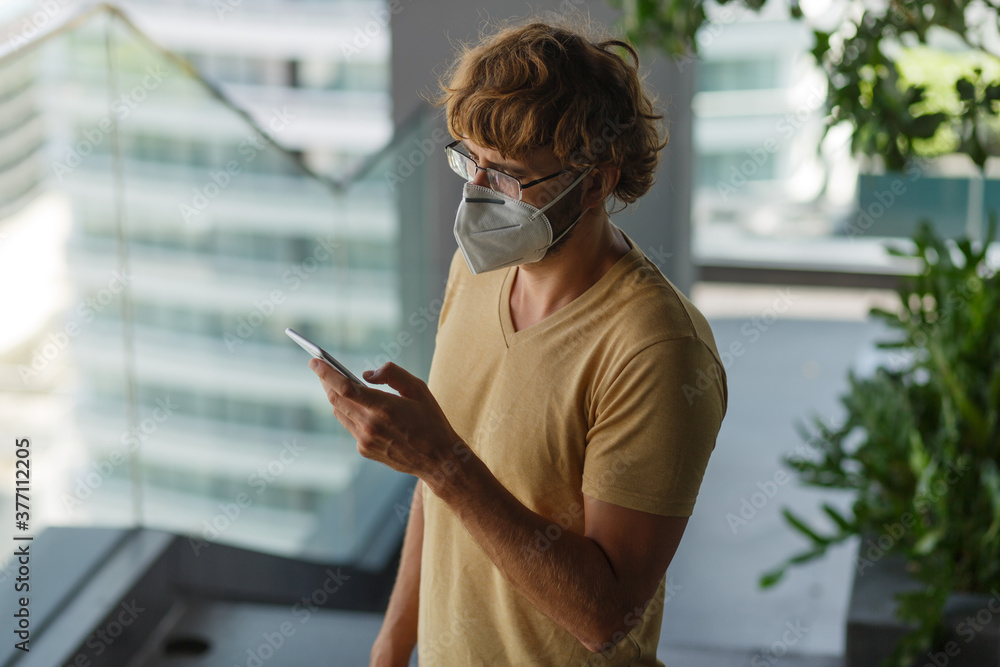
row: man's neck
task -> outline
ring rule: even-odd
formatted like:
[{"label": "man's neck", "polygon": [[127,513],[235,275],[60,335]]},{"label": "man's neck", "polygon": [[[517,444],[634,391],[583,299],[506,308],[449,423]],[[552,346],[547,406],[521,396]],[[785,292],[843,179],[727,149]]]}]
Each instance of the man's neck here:
[{"label": "man's neck", "polygon": [[517,266],[510,297],[510,310],[517,330],[528,327],[555,312],[589,289],[630,249],[623,235],[613,226],[605,211],[598,209],[592,217],[586,216],[577,223],[577,228],[555,257],[548,256],[537,262]]}]

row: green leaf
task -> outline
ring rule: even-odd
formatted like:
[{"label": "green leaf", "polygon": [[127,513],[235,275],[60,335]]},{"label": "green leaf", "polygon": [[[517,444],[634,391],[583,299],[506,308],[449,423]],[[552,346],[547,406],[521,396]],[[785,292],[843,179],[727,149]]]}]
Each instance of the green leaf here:
[{"label": "green leaf", "polygon": [[963,77],[956,81],[955,87],[961,100],[966,101],[975,99],[975,85],[967,79]]},{"label": "green leaf", "polygon": [[762,588],[767,588],[774,585],[782,579],[787,569],[791,565],[799,565],[816,559],[822,556],[826,553],[826,546],[818,546],[806,551],[801,552],[790,558],[783,564],[775,568],[764,573],[759,580],[759,586]]},{"label": "green leaf", "polygon": [[982,465],[980,472],[981,482],[989,501],[993,516],[988,528],[981,539],[985,543],[993,542],[1000,531],[1000,472],[998,472],[997,464],[992,460],[987,460]]},{"label": "green leaf", "polygon": [[922,555],[930,553],[935,547],[944,535],[944,531],[943,527],[938,527],[928,532],[921,537],[913,547],[914,552]]},{"label": "green leaf", "polygon": [[787,568],[781,567],[770,571],[762,575],[759,580],[759,586],[762,588],[771,588],[783,579],[786,569]]},{"label": "green leaf", "polygon": [[919,116],[914,118],[910,128],[911,132],[911,136],[923,139],[928,139],[934,136],[938,129],[948,118],[947,114],[943,113],[934,113]]},{"label": "green leaf", "polygon": [[842,532],[854,534],[854,525],[845,518],[833,507],[827,503],[823,503],[822,506],[823,511],[835,522]]},{"label": "green leaf", "polygon": [[787,508],[783,508],[782,513],[785,518],[791,525],[817,545],[824,545],[828,544],[830,540],[819,535],[810,528],[800,519],[794,515]]},{"label": "green leaf", "polygon": [[908,438],[910,446],[909,461],[908,459],[909,466],[915,478],[920,479],[924,476],[930,463],[930,458],[928,455],[919,432],[915,428],[909,430]]},{"label": "green leaf", "polygon": [[814,45],[811,52],[817,63],[822,64],[824,55],[829,51],[830,45],[830,33],[817,30],[813,30],[814,41]]}]

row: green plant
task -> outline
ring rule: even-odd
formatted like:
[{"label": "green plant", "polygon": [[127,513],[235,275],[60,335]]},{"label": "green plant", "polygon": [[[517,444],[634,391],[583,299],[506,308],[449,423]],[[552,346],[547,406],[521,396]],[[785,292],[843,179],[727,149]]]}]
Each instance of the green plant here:
[{"label": "green plant", "polygon": [[[810,547],[761,577],[761,587],[775,585],[791,565],[808,562],[825,554],[828,548],[855,536],[878,536],[878,547],[905,556],[912,576],[924,585],[920,591],[899,596],[897,615],[916,629],[900,643],[886,665],[907,667],[937,640],[945,598],[953,591],[986,592],[1000,586],[1000,269],[988,261],[987,248],[996,235],[997,217],[992,214],[986,239],[975,247],[967,238],[950,243],[938,238],[926,220],[920,222],[911,253],[890,248],[892,254],[917,260],[920,273],[904,280],[898,289],[899,313],[873,307],[871,314],[885,321],[900,337],[877,344],[888,351],[888,361],[867,378],[849,372],[849,390],[840,398],[847,415],[843,424],[831,426],[814,416],[810,427],[799,424],[799,433],[814,444],[812,456],[784,458],[805,485],[852,490],[856,495],[850,517],[826,503],[822,508],[836,529],[826,535],[783,507],[787,522],[810,541]],[[872,564],[859,549],[858,576]]]},{"label": "green plant", "polygon": [[[789,15],[805,23],[813,35],[812,55],[828,76],[827,117],[824,134],[842,121],[851,125],[851,153],[882,157],[886,171],[902,171],[918,158],[955,152],[967,155],[983,171],[988,156],[1000,154],[1000,53],[991,53],[977,26],[997,24],[1000,5],[996,0],[891,0],[881,3],[853,0],[840,3],[843,19],[832,29],[823,29],[818,20],[804,14],[797,0],[790,0]],[[678,60],[678,65],[695,60],[699,49],[696,36],[703,26],[712,28],[703,37],[714,37],[736,18],[734,6],[758,11],[775,0],[718,0],[717,18],[708,18],[704,0],[609,0],[609,5],[624,10],[620,23],[633,43],[652,45]],[[933,50],[938,66],[922,67],[927,61],[929,35],[959,40],[969,49],[964,54]]]}]

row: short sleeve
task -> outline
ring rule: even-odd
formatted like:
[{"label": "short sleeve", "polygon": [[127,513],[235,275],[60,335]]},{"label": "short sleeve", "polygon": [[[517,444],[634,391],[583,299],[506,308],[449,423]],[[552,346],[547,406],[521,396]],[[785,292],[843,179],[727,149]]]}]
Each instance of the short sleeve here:
[{"label": "short sleeve", "polygon": [[607,385],[596,389],[593,426],[588,430],[581,489],[584,494],[609,503],[665,516],[690,516],[725,413],[728,394],[724,369],[704,341],[696,337],[655,342],[636,354]]},{"label": "short sleeve", "polygon": [[461,270],[461,266],[460,262],[465,262],[464,257],[457,248],[453,255],[450,265],[441,307],[438,319],[437,330],[439,331],[445,320],[451,305],[454,301],[454,293],[459,271]]}]

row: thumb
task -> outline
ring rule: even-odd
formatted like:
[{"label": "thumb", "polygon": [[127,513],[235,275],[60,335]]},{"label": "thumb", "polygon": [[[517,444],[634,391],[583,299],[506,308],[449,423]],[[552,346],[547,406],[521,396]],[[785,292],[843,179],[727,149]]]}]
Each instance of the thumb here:
[{"label": "thumb", "polygon": [[401,396],[412,398],[422,394],[422,382],[403,368],[392,362],[387,362],[376,371],[365,371],[362,378],[373,384],[386,384],[397,391]]}]

